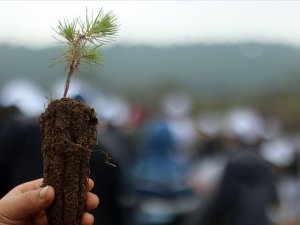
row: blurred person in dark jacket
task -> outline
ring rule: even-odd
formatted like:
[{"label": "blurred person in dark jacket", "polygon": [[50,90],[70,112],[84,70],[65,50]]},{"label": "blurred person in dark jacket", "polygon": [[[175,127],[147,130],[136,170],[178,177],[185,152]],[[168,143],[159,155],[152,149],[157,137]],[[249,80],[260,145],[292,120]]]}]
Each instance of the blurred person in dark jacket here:
[{"label": "blurred person in dark jacket", "polygon": [[154,119],[147,123],[144,130],[143,141],[139,155],[132,169],[132,184],[136,206],[135,211],[135,224],[140,225],[169,225],[174,223],[178,217],[194,209],[197,202],[194,194],[191,189],[187,184],[185,180],[186,169],[186,165],[179,160],[177,160],[176,154],[179,154],[176,150],[175,142],[169,128],[164,120]]},{"label": "blurred person in dark jacket", "polygon": [[277,197],[274,180],[268,165],[256,154],[248,150],[242,150],[231,159],[230,159],[226,167],[218,189],[208,206],[204,214],[204,224],[211,224],[246,225],[264,225],[271,224],[267,217],[266,211],[272,204],[277,204]]},{"label": "blurred person in dark jacket", "polygon": [[231,112],[226,119],[226,131],[229,133],[225,133],[227,146],[226,147],[230,152],[228,155],[228,160],[224,170],[222,178],[216,191],[204,211],[201,224],[210,225],[267,225],[271,223],[267,215],[267,210],[273,205],[278,205],[278,199],[275,187],[275,181],[269,165],[263,160],[259,153],[259,148],[262,122],[257,113],[248,109],[238,109]]},{"label": "blurred person in dark jacket", "polygon": [[296,148],[296,144],[292,136],[281,135],[273,136],[273,138],[267,141],[262,145],[261,152],[262,157],[271,165],[276,178],[276,185],[280,203],[280,207],[273,214],[277,221],[282,225],[300,225],[300,189],[299,172],[298,168],[299,164],[299,154]]}]

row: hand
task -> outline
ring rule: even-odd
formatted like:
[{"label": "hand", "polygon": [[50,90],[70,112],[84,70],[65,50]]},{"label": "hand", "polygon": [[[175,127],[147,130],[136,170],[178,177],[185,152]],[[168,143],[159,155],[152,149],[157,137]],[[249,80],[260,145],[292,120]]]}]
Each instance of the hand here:
[{"label": "hand", "polygon": [[[3,197],[0,201],[0,225],[48,225],[45,209],[50,206],[54,199],[55,194],[54,190],[51,186],[47,186],[41,189],[42,182],[42,178],[37,180],[31,181],[18,186],[13,189]],[[90,192],[94,186],[94,182],[89,178],[88,186],[86,202],[86,210],[90,210],[94,209],[98,206],[99,202],[98,196]],[[94,221],[94,216],[86,212],[85,211],[82,218],[81,225],[91,225]]]}]

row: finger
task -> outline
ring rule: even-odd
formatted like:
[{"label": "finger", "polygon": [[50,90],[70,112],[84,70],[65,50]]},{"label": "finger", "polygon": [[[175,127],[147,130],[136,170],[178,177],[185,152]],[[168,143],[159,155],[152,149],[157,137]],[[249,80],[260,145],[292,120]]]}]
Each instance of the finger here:
[{"label": "finger", "polygon": [[85,212],[82,217],[81,224],[82,225],[92,225],[94,222],[94,216],[92,214]]},{"label": "finger", "polygon": [[13,189],[7,194],[8,196],[11,195],[15,195],[23,193],[34,190],[40,189],[42,184],[43,180],[41,177],[40,179],[38,179],[21,184],[17,186]]},{"label": "finger", "polygon": [[86,198],[86,210],[92,210],[96,208],[97,208],[98,204],[99,206],[99,201],[100,201],[98,196],[97,195],[90,192],[88,192]]},{"label": "finger", "polygon": [[55,194],[54,190],[51,186],[47,186],[47,187],[36,190],[30,191],[14,196],[3,198],[0,202],[1,213],[3,212],[11,217],[10,219],[17,220],[22,220],[26,219],[31,216],[36,214],[50,206],[54,199]]},{"label": "finger", "polygon": [[93,189],[94,185],[94,181],[90,178],[88,178],[87,192],[91,191]]}]

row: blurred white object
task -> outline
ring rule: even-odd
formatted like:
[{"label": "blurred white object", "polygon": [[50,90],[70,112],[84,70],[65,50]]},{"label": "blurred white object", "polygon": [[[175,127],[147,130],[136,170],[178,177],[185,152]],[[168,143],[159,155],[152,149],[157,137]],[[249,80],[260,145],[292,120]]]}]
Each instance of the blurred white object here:
[{"label": "blurred white object", "polygon": [[[63,95],[65,87],[65,80],[61,80],[57,82],[53,85],[51,96],[54,99],[59,99],[63,97]],[[79,95],[82,91],[82,83],[78,79],[74,79],[72,78],[70,86],[68,92],[68,96],[74,96]]]},{"label": "blurred white object", "polygon": [[262,145],[261,154],[264,159],[269,162],[277,166],[289,166],[293,162],[295,155],[295,147],[293,143],[289,140],[286,138],[281,137],[268,142]]},{"label": "blurred white object", "polygon": [[250,108],[236,108],[229,112],[229,113],[225,119],[223,126],[224,125],[223,129],[225,136],[230,137],[237,138],[246,143],[247,144],[254,144],[259,138],[263,137],[264,133],[263,124],[263,120],[257,112]]},{"label": "blurred white object", "polygon": [[281,176],[277,183],[277,190],[280,203],[280,206],[277,212],[278,221],[282,222],[279,224],[299,224],[299,222],[297,223],[287,223],[287,221],[300,221],[300,183],[298,178],[297,177],[289,176]]},{"label": "blurred white object", "polygon": [[125,100],[118,96],[104,96],[106,97],[100,96],[102,97],[97,98],[97,101],[94,101],[94,106],[98,116],[99,117],[101,121],[105,122],[110,123],[115,126],[122,126],[128,123],[130,114],[130,108],[128,104]]},{"label": "blurred white object", "polygon": [[44,110],[45,103],[47,100],[45,95],[39,86],[31,81],[25,80],[14,80],[4,85],[0,93],[0,100],[1,104],[5,106],[9,106],[13,105],[17,106],[24,115],[29,117],[36,116],[42,113]]},{"label": "blurred white object", "polygon": [[200,160],[194,165],[190,172],[188,176],[188,182],[195,191],[201,194],[206,196],[210,196],[216,190],[223,175],[225,166],[226,164],[226,159],[222,157],[215,157],[213,158],[208,158]]},{"label": "blurred white object", "polygon": [[217,113],[212,112],[208,112],[199,114],[197,120],[197,127],[200,131],[207,135],[211,137],[215,137],[216,136],[220,133],[221,129],[221,125],[222,123],[221,118]]},{"label": "blurred white object", "polygon": [[181,93],[171,93],[169,94],[168,94],[162,98],[161,105],[162,112],[166,114],[169,117],[179,117],[188,115],[190,113],[192,104],[191,103],[190,99],[185,95]]},{"label": "blurred white object", "polygon": [[196,128],[193,120],[190,115],[191,110],[192,106],[192,102],[188,96],[182,93],[177,92],[173,92],[164,96],[161,101],[161,110],[165,115],[167,124],[175,140],[178,151],[182,153],[185,152],[185,153],[190,151],[196,139]]},{"label": "blurred white object", "polygon": [[276,137],[277,136],[282,132],[282,129],[281,124],[279,119],[274,117],[269,117],[271,118],[265,118],[264,131],[264,139],[269,140]]},{"label": "blurred white object", "polygon": [[196,128],[195,128],[193,120],[189,117],[183,117],[178,119],[172,118],[166,119],[166,122],[175,140],[177,148],[180,151],[187,151],[191,150],[190,148],[192,147],[196,139]]},{"label": "blurred white object", "polygon": [[[94,85],[83,80],[78,78],[72,80],[69,88],[67,97],[69,97],[73,98],[79,96],[83,98],[86,103],[90,104],[94,100],[95,96],[102,95],[101,91],[99,91],[99,87],[95,86]],[[57,82],[53,85],[51,97],[55,99],[59,99],[63,97],[63,95],[65,87],[65,80],[61,80]]]}]

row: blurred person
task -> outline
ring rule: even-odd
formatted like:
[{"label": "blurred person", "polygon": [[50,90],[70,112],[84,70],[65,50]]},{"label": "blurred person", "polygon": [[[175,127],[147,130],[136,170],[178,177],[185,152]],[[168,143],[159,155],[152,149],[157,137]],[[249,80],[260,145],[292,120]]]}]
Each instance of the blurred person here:
[{"label": "blurred person", "polygon": [[[55,196],[55,191],[51,186],[47,186],[42,188],[42,179],[32,181],[21,184],[14,188],[9,192],[2,198],[0,200],[0,223],[3,225],[36,225],[34,224],[46,225],[48,224],[46,216],[45,209],[49,207],[53,201]],[[91,210],[96,208],[99,203],[99,199],[96,195],[89,192],[93,187],[93,181],[89,180],[88,186],[88,190],[86,204],[86,210]],[[89,225],[93,224],[94,220],[93,216],[86,212],[82,215],[81,225]]]},{"label": "blurred person", "polygon": [[[119,214],[121,211],[122,216],[115,216],[115,220],[113,224],[121,224],[115,221],[122,221],[122,224],[132,225],[134,223],[133,212],[132,185],[130,181],[131,176],[129,168],[133,165],[139,152],[137,148],[140,138],[140,129],[147,117],[143,109],[130,109],[127,119],[126,115],[130,105],[124,104],[126,112],[125,113],[119,108],[124,108],[119,106],[113,106],[115,101],[106,104],[102,102],[102,104],[102,111],[100,111],[100,121],[104,121],[99,132],[99,143],[100,149],[105,151],[111,158],[112,162],[117,167],[113,169],[118,171],[119,180],[117,185],[113,186],[118,188],[115,191],[119,209]],[[103,168],[100,168],[98,172],[103,173]],[[110,211],[116,213],[117,209],[113,209]],[[120,117],[120,113],[124,115]],[[123,102],[117,101],[121,103]]]},{"label": "blurred person", "polygon": [[2,196],[19,183],[23,183],[29,180],[33,180],[42,177],[43,166],[42,165],[41,142],[41,136],[40,129],[38,125],[36,120],[30,119],[18,119],[6,126],[1,129],[0,134],[0,173],[2,181],[0,187],[0,196]]},{"label": "blurred person", "polygon": [[[39,128],[36,122],[36,116],[42,112],[44,104],[43,94],[39,87],[33,82],[26,80],[13,80],[4,84],[4,85],[0,92],[0,101],[2,105],[0,109],[0,173],[1,179],[5,180],[0,187],[0,196],[2,196],[6,193],[13,187],[28,180],[36,179],[41,176],[42,167],[40,149],[40,141]],[[28,162],[32,162],[32,159],[37,166],[28,167]],[[36,154],[32,154],[38,148],[40,153]]]},{"label": "blurred person", "polygon": [[101,224],[113,225],[130,224],[132,214],[128,206],[128,202],[122,201],[123,197],[127,192],[129,188],[128,183],[128,178],[127,169],[134,158],[135,152],[132,134],[125,129],[124,129],[127,125],[129,118],[129,112],[130,108],[126,101],[120,96],[102,95],[96,97],[93,102],[99,119],[101,128],[98,133],[99,145],[99,149],[109,156],[113,165],[97,165],[97,160],[92,159],[91,164],[97,168],[92,171],[91,175],[98,176],[103,182],[107,182],[108,185],[99,186],[99,192],[104,194],[104,198],[103,200],[106,204],[106,208],[99,211],[99,218],[105,217],[106,219],[101,221]]},{"label": "blurred person", "polygon": [[4,106],[0,105],[0,132],[3,127],[7,126],[15,120],[20,117],[22,117],[22,114],[18,108],[14,105],[8,106]]},{"label": "blurred person", "polygon": [[262,141],[265,134],[265,130],[264,127],[265,123],[263,119],[260,114],[250,107],[243,106],[245,107],[238,107],[231,110],[225,115],[222,127],[222,132],[226,142],[226,147],[229,152],[234,151],[236,147],[238,149],[242,147],[245,148],[254,148],[258,150],[258,148]]},{"label": "blurred person", "polygon": [[296,147],[292,139],[288,137],[280,135],[281,136],[274,137],[262,145],[261,156],[271,165],[276,176],[276,185],[280,203],[280,207],[276,211],[272,212],[272,216],[283,225],[300,225],[300,187],[298,162],[297,161],[299,156],[298,156],[296,151]]},{"label": "blurred person", "polygon": [[[23,82],[18,81],[7,84],[1,91],[2,95],[2,102],[5,106],[1,107],[0,112],[0,175],[4,182],[1,182],[0,191],[0,197],[7,193],[11,189],[15,186],[26,181],[36,179],[42,176],[42,157],[40,151],[41,142],[40,131],[37,122],[37,118],[34,116],[39,112],[33,109],[29,114],[25,114],[24,108],[31,108],[31,102],[35,100],[31,98],[34,94],[34,90],[27,90],[31,88],[31,83],[25,82],[25,85],[20,89],[14,91],[14,87],[22,86]],[[28,162],[33,162],[29,168]],[[24,90],[26,93],[22,93]],[[27,94],[28,91],[31,94]]]},{"label": "blurred person", "polygon": [[132,134],[129,130],[125,129],[129,122],[130,111],[130,107],[128,103],[122,97],[118,96],[112,96],[108,95],[103,99],[98,102],[95,102],[98,116],[99,118],[101,129],[98,134],[99,134],[99,139],[102,147],[106,149],[111,156],[118,164],[120,167],[125,168],[131,162],[135,153],[133,147]]},{"label": "blurred person", "polygon": [[197,194],[200,200],[200,204],[197,210],[189,215],[187,219],[190,225],[191,221],[196,224],[197,219],[199,220],[203,212],[203,209],[206,203],[211,197],[219,183],[225,164],[226,160],[224,152],[221,143],[221,116],[214,112],[201,112],[198,116],[195,121],[196,125],[197,125],[198,137],[195,148],[195,152],[190,163],[189,172],[188,171],[187,181],[190,186]]},{"label": "blurred person", "polygon": [[165,120],[168,126],[176,144],[175,150],[179,152],[178,156],[179,156],[178,160],[189,160],[193,152],[197,134],[195,125],[192,118],[190,114],[191,113],[192,105],[191,99],[186,95],[182,93],[178,92],[171,92],[162,97],[161,102],[161,110],[165,117]]},{"label": "blurred person", "polygon": [[[164,121],[158,119],[154,119],[147,123],[143,134],[143,140],[135,171],[134,172],[134,179],[138,182],[136,187],[140,186],[147,187],[147,184],[143,182],[140,182],[140,180],[150,181],[154,181],[159,184],[166,185],[172,190],[178,188],[180,189],[183,185],[183,178],[184,166],[174,160],[176,158],[175,143],[173,138],[168,127]],[[163,194],[170,194],[166,190],[162,190]]]},{"label": "blurred person", "polygon": [[274,177],[269,166],[262,158],[259,154],[259,146],[261,142],[261,131],[262,121],[258,114],[252,109],[244,108],[232,110],[225,119],[225,137],[227,138],[226,147],[230,152],[228,155],[228,159],[219,185],[212,197],[206,206],[200,224],[211,225],[217,224],[240,225],[263,225],[272,224],[267,215],[267,208],[278,205],[278,198],[276,190]]},{"label": "blurred person", "polygon": [[140,153],[135,164],[132,169],[132,184],[134,195],[136,208],[135,209],[135,223],[139,225],[146,225],[161,224],[168,225],[173,223],[179,216],[188,212],[195,208],[197,201],[192,191],[187,185],[185,179],[186,165],[177,161],[176,158],[176,154],[177,154],[174,140],[170,132],[169,128],[163,120],[155,119],[150,121],[146,125],[144,133],[143,142]]},{"label": "blurred person", "polygon": [[100,121],[104,124],[108,123],[112,124],[117,127],[121,127],[126,125],[129,121],[130,110],[130,106],[124,98],[120,96],[116,95],[108,95],[104,96],[98,96],[98,100],[97,98],[94,102],[95,111],[96,110]]},{"label": "blurred person", "polygon": [[221,133],[222,119],[220,115],[218,113],[214,112],[201,112],[196,119],[195,123],[197,124],[198,138],[197,149],[196,153],[198,157],[202,158],[203,157],[211,157],[222,154],[221,137]]}]

